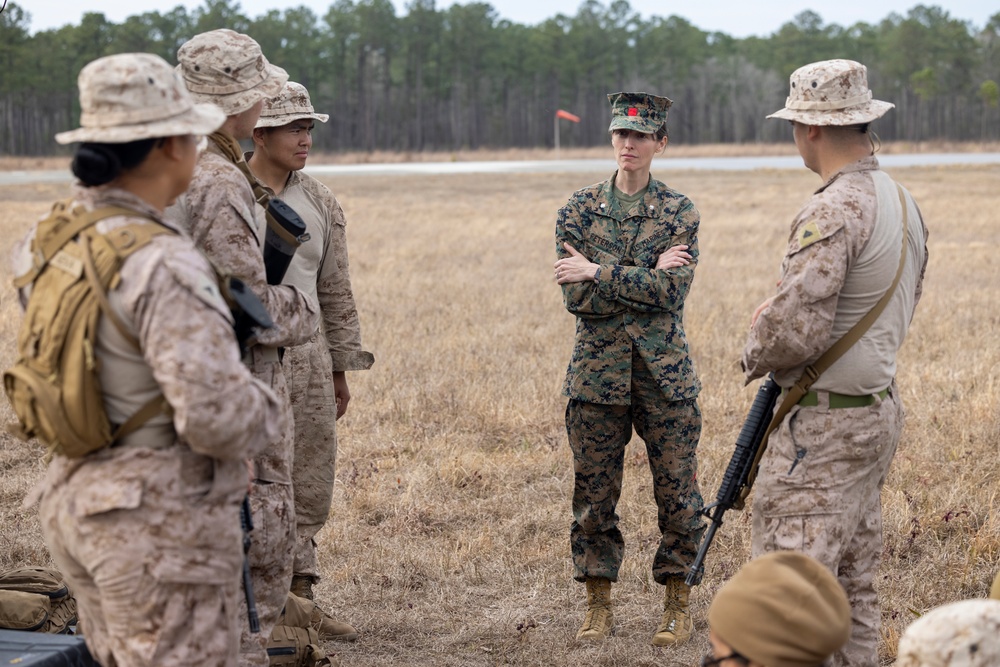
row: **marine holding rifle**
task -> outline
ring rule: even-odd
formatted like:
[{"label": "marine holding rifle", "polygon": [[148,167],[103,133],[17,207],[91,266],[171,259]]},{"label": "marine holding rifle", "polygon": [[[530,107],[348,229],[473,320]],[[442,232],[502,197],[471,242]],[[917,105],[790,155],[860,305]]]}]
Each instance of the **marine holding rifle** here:
[{"label": "marine holding rifle", "polygon": [[[267,666],[266,642],[285,603],[291,581],[295,530],[295,518],[292,491],[292,454],[294,427],[286,384],[278,354],[278,347],[305,343],[315,333],[319,320],[315,300],[291,285],[268,285],[261,249],[264,232],[264,212],[254,191],[260,187],[243,159],[238,140],[250,138],[265,99],[280,93],[288,74],[268,62],[257,43],[246,35],[222,29],[198,34],[178,50],[178,70],[195,99],[217,105],[227,117],[220,131],[210,135],[208,149],[200,156],[191,187],[168,214],[182,225],[197,245],[221,271],[239,277],[261,299],[276,326],[258,335],[245,360],[254,376],[269,384],[280,399],[287,428],[271,440],[267,450],[254,459],[254,477],[250,499],[255,530],[249,559],[261,630],[254,635],[245,623],[241,641],[240,665]],[[242,604],[244,620],[248,609]]]},{"label": "marine holding rifle", "polygon": [[688,350],[683,327],[683,309],[698,259],[699,213],[690,199],[650,176],[652,157],[665,149],[668,141],[666,123],[670,99],[643,93],[619,93],[608,96],[613,108],[609,133],[619,170],[607,180],[574,193],[557,217],[555,277],[562,289],[565,308],[576,317],[576,342],[562,392],[567,397],[566,426],[574,461],[573,519],[570,536],[575,580],[585,583],[589,608],[576,639],[590,641],[608,638],[613,626],[611,584],[617,580],[625,546],[615,510],[621,493],[625,450],[634,429],[645,442],[652,478],[661,537],[652,566],[654,580],[665,587],[663,612],[651,643],[661,647],[688,641],[692,631],[685,577],[705,528],[699,516],[702,500],[696,479],[696,449],[701,430],[701,414],[696,400],[701,386]]},{"label": "marine holding rifle", "polygon": [[[229,308],[221,295],[214,269],[186,236],[164,218],[163,211],[189,185],[198,155],[199,136],[216,130],[226,118],[215,106],[195,103],[170,64],[151,54],[121,54],[94,60],[79,73],[81,128],[57,135],[58,143],[79,142],[72,168],[79,181],[71,200],[35,226],[13,252],[13,271],[26,317],[20,337],[21,360],[4,378],[24,432],[46,441],[53,453],[40,493],[40,523],[49,551],[77,597],[83,634],[91,654],[103,665],[138,666],[235,665],[239,636],[239,574],[243,557],[238,507],[247,490],[247,460],[278,438],[288,425],[286,411],[273,392],[242,364]],[[64,358],[79,360],[65,370],[86,373],[97,367],[97,397],[80,396],[62,411],[54,403],[24,402],[25,387],[15,375],[50,353],[65,319],[50,315],[85,292],[94,300],[77,312],[99,316],[84,345],[62,346]],[[84,421],[66,417],[89,397],[97,400]],[[76,387],[69,373],[60,380],[67,391]],[[49,375],[29,391],[42,393]],[[106,293],[107,301],[98,308],[97,293]]]},{"label": "marine holding rifle", "polygon": [[[786,107],[768,117],[790,121],[794,140],[806,166],[824,181],[793,221],[776,294],[757,307],[741,361],[748,382],[772,372],[785,391],[800,381],[812,387],[791,409],[773,433],[762,460],[753,505],[752,556],[779,550],[799,550],[819,560],[837,576],[850,599],[853,626],[850,641],[833,659],[836,665],[876,665],[880,615],[873,579],[881,550],[881,490],[901,434],[904,413],[896,382],[896,358],[919,300],[927,256],[927,230],[912,196],[879,169],[870,124],[894,106],[872,98],[863,64],[847,60],[830,60],[804,66],[792,73]],[[815,379],[810,365],[824,366],[824,354],[842,339],[852,345]],[[846,336],[888,293],[887,302],[872,324]]]}]

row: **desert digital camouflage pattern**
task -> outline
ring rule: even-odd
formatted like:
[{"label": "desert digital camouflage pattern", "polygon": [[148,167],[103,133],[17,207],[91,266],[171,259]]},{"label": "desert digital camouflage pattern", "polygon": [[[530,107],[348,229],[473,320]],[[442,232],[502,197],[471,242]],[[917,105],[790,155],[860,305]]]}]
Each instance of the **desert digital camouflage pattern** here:
[{"label": "desert digital camouflage pattern", "polygon": [[868,123],[877,119],[893,108],[893,104],[873,99],[867,80],[867,68],[860,63],[850,60],[836,59],[809,64],[794,71],[790,78],[790,92],[784,108],[766,117],[796,121],[808,125],[821,125],[844,126]]},{"label": "desert digital camouflage pattern", "polygon": [[293,476],[297,529],[294,574],[319,578],[314,537],[325,523],[329,515],[334,483],[337,446],[336,425],[337,406],[332,377],[333,371],[356,371],[370,368],[374,360],[373,354],[362,349],[360,324],[350,279],[345,215],[341,205],[327,187],[300,171],[293,171],[280,196],[305,220],[310,239],[299,248],[284,279],[318,301],[323,325],[308,343],[286,349],[284,363],[295,423],[295,447]]},{"label": "desert digital camouflage pattern", "polygon": [[[273,392],[250,374],[240,360],[227,307],[219,294],[214,270],[184,235],[159,235],[123,262],[119,286],[108,294],[119,315],[139,341],[142,352],[132,349],[115,356],[102,346],[96,351],[108,378],[120,371],[134,374],[145,365],[148,380],[156,382],[174,410],[171,428],[154,419],[121,443],[75,460],[55,455],[41,485],[40,523],[51,555],[73,589],[79,603],[82,631],[91,652],[102,665],[235,665],[241,623],[237,613],[242,555],[239,504],[247,488],[245,459],[261,451],[288,427],[288,416]],[[128,207],[169,226],[155,210],[129,192],[108,188],[76,190],[74,200],[88,209],[109,205]],[[126,224],[142,224],[146,218],[118,216],[97,223],[102,234]],[[104,382],[108,410],[130,400],[114,382]],[[30,237],[15,248],[15,273],[29,261]],[[103,323],[98,338],[100,344],[113,325]]]},{"label": "desert digital camouflage pattern", "polygon": [[975,599],[950,603],[931,610],[912,623],[905,631],[900,639],[895,667],[993,667],[1000,664],[1000,601]]},{"label": "desert digital camouflage pattern", "polygon": [[310,99],[308,91],[305,87],[298,83],[289,81],[283,87],[280,94],[266,100],[260,116],[256,125],[257,128],[268,127],[279,127],[300,119],[312,119],[325,124],[330,117],[326,114],[316,113]]},{"label": "desert digital camouflage pattern", "polygon": [[227,29],[218,29],[197,35],[180,47],[177,54],[178,61],[177,70],[181,75],[187,88],[198,102],[215,104],[228,116],[237,114],[251,107],[260,100],[278,95],[288,78],[286,71],[268,62],[257,42],[247,35]]},{"label": "desert digital camouflage pattern", "polygon": [[81,129],[55,134],[57,143],[91,142],[124,143],[148,138],[211,133],[225,121],[225,115],[213,104],[196,104],[171,66],[159,56],[143,53],[130,53],[104,57],[91,62],[82,69],[78,77],[81,109]]},{"label": "desert digital camouflage pattern", "polygon": [[620,129],[634,130],[646,134],[653,134],[667,122],[669,107],[673,104],[670,99],[645,93],[633,93],[621,92],[608,95],[608,99],[612,106],[612,119],[609,127],[609,131]]},{"label": "desert digital camouflage pattern", "polygon": [[[882,548],[880,492],[902,432],[904,411],[894,382],[895,358],[919,299],[926,262],[926,228],[914,206],[908,221],[906,270],[885,312],[845,357],[860,349],[876,351],[878,358],[845,374],[835,365],[814,384],[818,406],[795,406],[771,437],[756,481],[753,505],[752,555],[778,550],[801,550],[831,568],[847,592],[854,616],[851,640],[833,659],[835,665],[876,665],[880,618],[878,600],[872,583]],[[787,386],[796,380],[804,365],[814,361],[878,300],[891,283],[900,261],[902,214],[895,187],[882,196],[876,181],[887,180],[872,156],[847,165],[818,190],[793,222],[777,294],[753,325],[741,358],[748,381],[774,371],[780,385]],[[864,395],[849,387],[864,387],[871,405],[830,409],[829,393]],[[868,264],[879,272],[866,291],[847,287]],[[881,256],[869,257],[877,238],[888,235],[892,239]]]},{"label": "desert digital camouflage pattern", "polygon": [[240,664],[262,667],[268,664],[265,648],[270,631],[282,608],[291,581],[294,544],[294,504],[291,487],[294,427],[286,383],[275,348],[306,343],[316,330],[319,320],[315,301],[289,285],[267,286],[261,250],[263,230],[263,210],[255,202],[248,179],[225,155],[213,139],[199,159],[194,178],[188,190],[167,213],[189,233],[196,244],[220,271],[240,278],[262,300],[276,326],[258,335],[258,344],[250,349],[248,363],[252,373],[271,387],[280,399],[288,428],[254,459],[256,478],[250,498],[255,529],[250,561],[261,631],[255,636],[244,627],[241,643]]}]

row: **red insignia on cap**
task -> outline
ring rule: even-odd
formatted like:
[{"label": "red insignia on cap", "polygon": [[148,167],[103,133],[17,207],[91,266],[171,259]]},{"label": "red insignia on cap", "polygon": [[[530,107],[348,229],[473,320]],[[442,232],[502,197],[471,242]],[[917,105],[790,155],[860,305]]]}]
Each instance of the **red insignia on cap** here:
[{"label": "red insignia on cap", "polygon": [[630,107],[628,110],[628,116],[637,116],[638,114],[638,109],[635,107]]}]

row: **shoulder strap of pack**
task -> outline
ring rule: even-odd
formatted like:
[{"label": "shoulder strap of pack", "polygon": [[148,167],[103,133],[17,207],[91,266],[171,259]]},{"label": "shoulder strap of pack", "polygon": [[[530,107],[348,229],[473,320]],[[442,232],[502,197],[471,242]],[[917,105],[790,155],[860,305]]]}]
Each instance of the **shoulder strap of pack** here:
[{"label": "shoulder strap of pack", "polygon": [[46,228],[45,223],[60,217],[67,219],[66,224],[57,226],[47,235],[33,241],[33,255],[34,265],[31,271],[14,279],[14,286],[19,289],[34,281],[55,255],[81,232],[87,229],[101,220],[118,215],[147,216],[131,209],[115,206],[103,207],[87,211],[70,212],[67,216],[69,201],[62,201],[55,204],[49,217],[39,225],[39,229]]}]

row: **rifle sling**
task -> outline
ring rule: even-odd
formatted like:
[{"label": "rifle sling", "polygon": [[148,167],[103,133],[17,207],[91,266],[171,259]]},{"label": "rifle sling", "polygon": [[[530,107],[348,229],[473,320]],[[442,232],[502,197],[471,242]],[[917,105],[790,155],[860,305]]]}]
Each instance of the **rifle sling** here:
[{"label": "rifle sling", "polygon": [[747,480],[741,492],[738,503],[742,506],[755,481],[761,460],[771,433],[778,428],[787,414],[809,391],[812,385],[820,376],[864,335],[881,314],[896,290],[905,265],[908,236],[908,213],[906,200],[902,189],[897,183],[897,190],[902,209],[902,244],[901,255],[897,271],[892,283],[872,309],[814,363],[806,366],[801,377],[787,391],[781,403],[774,413],[751,465]]}]

